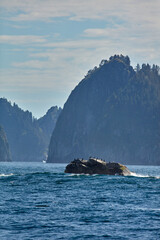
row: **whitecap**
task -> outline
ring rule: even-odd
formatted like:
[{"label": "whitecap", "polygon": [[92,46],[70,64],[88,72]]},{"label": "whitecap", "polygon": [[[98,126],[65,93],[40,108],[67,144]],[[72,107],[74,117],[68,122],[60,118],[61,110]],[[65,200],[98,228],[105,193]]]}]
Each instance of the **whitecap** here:
[{"label": "whitecap", "polygon": [[160,176],[152,176],[148,175],[138,174],[134,172],[133,173],[132,171],[130,176],[132,176],[142,178],[153,178],[160,179]]},{"label": "whitecap", "polygon": [[0,174],[0,177],[8,177],[13,175],[15,174],[12,173],[8,174]]},{"label": "whitecap", "polygon": [[138,210],[147,211],[160,211],[160,208],[153,208],[147,207],[149,208],[141,207],[137,207],[135,208],[134,206],[134,209]]},{"label": "whitecap", "polygon": [[155,176],[156,179],[160,179],[160,176]]},{"label": "whitecap", "polygon": [[80,173],[82,174],[71,173],[73,174],[65,175],[70,177],[73,176],[92,176],[89,174]]}]

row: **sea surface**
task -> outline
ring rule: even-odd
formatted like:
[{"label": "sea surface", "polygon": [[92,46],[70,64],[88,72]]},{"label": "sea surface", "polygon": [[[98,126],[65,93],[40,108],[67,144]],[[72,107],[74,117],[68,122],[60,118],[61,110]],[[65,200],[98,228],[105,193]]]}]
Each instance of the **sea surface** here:
[{"label": "sea surface", "polygon": [[98,240],[105,239],[126,240],[130,239],[143,240],[160,240],[160,167],[144,166],[127,166],[130,170],[136,173],[129,177],[118,176],[88,175],[64,174],[65,164],[22,163],[15,163],[0,163],[0,240],[46,240],[51,239],[56,240],[58,239],[63,240],[89,239]]}]

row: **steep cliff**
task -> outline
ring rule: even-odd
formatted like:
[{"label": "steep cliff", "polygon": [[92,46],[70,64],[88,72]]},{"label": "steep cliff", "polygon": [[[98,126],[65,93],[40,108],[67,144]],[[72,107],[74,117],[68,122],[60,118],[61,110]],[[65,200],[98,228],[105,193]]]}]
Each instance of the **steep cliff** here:
[{"label": "steep cliff", "polygon": [[60,113],[61,113],[62,109],[56,106],[52,107],[51,107],[44,116],[38,119],[37,122],[39,126],[43,131],[45,135],[44,137],[47,138],[48,146],[49,144],[48,138],[49,139],[50,139],[54,128],[55,128],[56,123]]},{"label": "steep cliff", "polygon": [[11,161],[11,157],[10,153],[9,146],[6,135],[2,127],[0,125],[0,162],[9,162]]},{"label": "steep cliff", "polygon": [[98,68],[89,71],[87,75],[71,93],[58,120],[51,139],[48,158],[47,162],[69,162],[75,158],[89,158],[89,156],[93,156],[105,159],[108,161],[120,162],[124,164],[141,164],[160,165],[160,113],[160,84],[159,67],[155,66],[151,67],[147,64],[143,64],[141,68],[137,65],[136,71],[130,65],[130,61],[128,57],[120,56],[115,55],[108,60],[103,60]]},{"label": "steep cliff", "polygon": [[61,111],[58,107],[53,107],[48,111],[46,115],[39,119],[38,120],[33,117],[31,112],[22,110],[18,105],[14,103],[13,105],[4,98],[0,98],[0,123],[5,129],[8,139],[10,145],[10,149],[13,161],[41,161],[45,159],[48,151],[48,147],[51,135],[58,117]]}]

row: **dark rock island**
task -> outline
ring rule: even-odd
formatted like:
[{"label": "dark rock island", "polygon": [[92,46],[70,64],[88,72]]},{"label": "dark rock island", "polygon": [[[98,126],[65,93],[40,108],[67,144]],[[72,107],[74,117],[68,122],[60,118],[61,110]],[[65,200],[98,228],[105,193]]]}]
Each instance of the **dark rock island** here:
[{"label": "dark rock island", "polygon": [[131,175],[131,173],[127,167],[119,163],[110,162],[108,163],[103,160],[94,158],[89,158],[89,160],[77,159],[76,159],[70,163],[66,166],[65,173],[85,174],[97,174],[114,175],[118,175],[127,176]]}]

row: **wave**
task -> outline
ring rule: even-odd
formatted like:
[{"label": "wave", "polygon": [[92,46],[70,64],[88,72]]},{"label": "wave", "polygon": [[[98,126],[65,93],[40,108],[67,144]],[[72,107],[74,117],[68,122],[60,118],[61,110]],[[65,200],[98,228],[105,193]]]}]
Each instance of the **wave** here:
[{"label": "wave", "polygon": [[134,172],[133,173],[132,171],[130,176],[142,178],[151,178],[160,179],[160,176],[152,176],[148,175],[138,174]]},{"label": "wave", "polygon": [[71,173],[64,176],[69,177],[88,177],[89,176],[90,177],[103,176],[105,175],[101,174],[86,174],[82,173],[78,174],[79,173]]},{"label": "wave", "polygon": [[[148,175],[140,174],[133,172],[131,172],[131,175],[126,175],[126,177],[131,177],[146,178],[151,178],[160,179],[160,176],[152,176]],[[102,176],[98,174],[89,175],[91,174],[75,174],[73,173],[66,176],[73,177],[78,177],[89,176],[93,176],[91,177],[96,176]],[[117,176],[121,176],[119,175],[117,174]],[[110,176],[112,175],[107,175]]]},{"label": "wave", "polygon": [[136,210],[147,211],[160,211],[160,208],[154,208],[146,207],[148,208],[143,207],[139,207],[135,206],[137,207],[134,206],[135,211]]},{"label": "wave", "polygon": [[12,173],[8,174],[0,174],[0,177],[8,177],[13,175],[15,174]]}]

